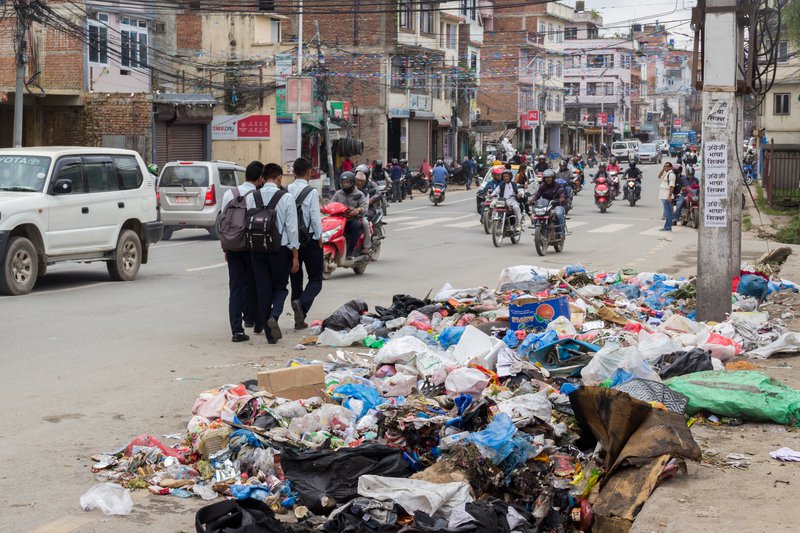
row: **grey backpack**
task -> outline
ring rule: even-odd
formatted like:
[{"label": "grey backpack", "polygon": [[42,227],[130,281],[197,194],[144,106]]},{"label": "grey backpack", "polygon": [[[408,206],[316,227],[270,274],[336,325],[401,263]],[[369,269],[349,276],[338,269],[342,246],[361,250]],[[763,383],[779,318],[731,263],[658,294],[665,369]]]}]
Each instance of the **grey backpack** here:
[{"label": "grey backpack", "polygon": [[233,198],[225,207],[220,216],[219,228],[220,242],[222,250],[236,252],[249,250],[249,245],[247,235],[247,212],[246,197],[256,190],[250,191],[244,195],[240,194],[238,187],[232,188]]}]

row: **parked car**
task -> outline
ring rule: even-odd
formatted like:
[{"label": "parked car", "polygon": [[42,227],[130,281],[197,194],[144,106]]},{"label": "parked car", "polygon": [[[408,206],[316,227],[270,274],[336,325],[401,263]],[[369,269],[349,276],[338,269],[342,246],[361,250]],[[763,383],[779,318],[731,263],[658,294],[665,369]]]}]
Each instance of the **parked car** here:
[{"label": "parked car", "polygon": [[648,143],[640,145],[638,152],[638,160],[642,163],[648,163],[661,164],[662,156],[661,152],[655,143]]},{"label": "parked car", "polygon": [[130,150],[84,147],[34,147],[14,149],[0,149],[0,294],[21,295],[32,291],[38,277],[45,275],[48,266],[67,261],[82,262],[105,261],[111,278],[120,281],[134,280],[142,263],[147,263],[149,247],[162,237],[162,224],[157,219],[156,197],[152,177],[138,153]]},{"label": "parked car", "polygon": [[627,161],[636,155],[636,150],[637,146],[631,141],[618,141],[613,143],[612,142],[611,150],[612,156],[616,158],[619,161]]},{"label": "parked car", "polygon": [[214,239],[219,239],[218,226],[223,196],[226,191],[245,182],[245,168],[232,162],[216,161],[179,161],[167,163],[161,171],[158,182],[158,197],[160,218],[164,226],[163,240],[169,240],[174,232],[180,229],[191,228],[206,229]]}]

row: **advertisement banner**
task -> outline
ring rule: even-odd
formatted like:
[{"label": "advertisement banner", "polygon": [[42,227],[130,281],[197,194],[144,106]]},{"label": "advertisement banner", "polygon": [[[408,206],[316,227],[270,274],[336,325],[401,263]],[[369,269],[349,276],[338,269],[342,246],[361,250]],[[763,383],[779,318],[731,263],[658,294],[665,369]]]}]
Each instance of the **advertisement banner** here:
[{"label": "advertisement banner", "polygon": [[276,86],[285,87],[287,78],[292,75],[293,68],[292,55],[290,54],[275,54],[276,78]]},{"label": "advertisement banner", "polygon": [[257,115],[217,115],[212,118],[212,140],[270,140],[270,121],[271,117],[268,115]]},{"label": "advertisement banner", "polygon": [[537,126],[539,123],[539,111],[537,110],[529,110],[527,113],[527,121],[530,127],[531,126]]}]

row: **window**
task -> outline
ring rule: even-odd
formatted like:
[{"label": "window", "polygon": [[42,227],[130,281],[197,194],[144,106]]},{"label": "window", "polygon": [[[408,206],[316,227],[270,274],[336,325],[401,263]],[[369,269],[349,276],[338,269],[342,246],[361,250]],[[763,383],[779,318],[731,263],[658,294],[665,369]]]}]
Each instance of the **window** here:
[{"label": "window", "polygon": [[422,3],[420,6],[420,33],[426,34],[430,34],[434,33],[434,5],[431,3]]},{"label": "window", "polygon": [[116,156],[113,159],[122,184],[122,189],[126,190],[137,189],[140,187],[143,181],[143,177],[140,169],[135,157],[125,156]]},{"label": "window", "polygon": [[790,115],[790,93],[778,93],[774,95],[774,100],[773,115]]},{"label": "window", "polygon": [[567,40],[575,40],[578,38],[577,35],[577,27],[566,27],[564,31],[564,39]]},{"label": "window", "polygon": [[266,12],[275,12],[275,0],[258,0],[258,10]]},{"label": "window", "polygon": [[548,94],[546,97],[546,109],[548,112],[552,112],[553,110],[552,99],[551,95]]},{"label": "window", "polygon": [[777,60],[781,63],[785,63],[789,61],[789,56],[788,41],[780,41],[778,44]]},{"label": "window", "polygon": [[398,16],[400,29],[414,30],[414,13],[412,10],[412,0],[400,0],[398,4]]},{"label": "window", "polygon": [[121,64],[123,67],[138,68],[147,68],[148,64],[148,43],[147,22],[143,20],[132,19],[123,17],[121,20]]},{"label": "window", "polygon": [[555,72],[555,67],[554,62],[552,59],[548,59],[547,64],[547,73],[550,77],[554,76]]},{"label": "window", "polygon": [[445,24],[445,33],[446,41],[445,46],[449,49],[456,49],[457,45],[457,36],[456,25],[452,24]]},{"label": "window", "polygon": [[478,55],[475,51],[470,54],[470,69],[474,71],[477,71],[478,67]]},{"label": "window", "polygon": [[279,43],[281,39],[280,30],[281,25],[280,24],[280,20],[271,20],[271,43]]},{"label": "window", "polygon": [[89,193],[105,192],[121,190],[113,163],[110,157],[86,157],[83,161]]},{"label": "window", "polygon": [[235,174],[234,169],[224,169],[220,168],[218,171],[220,180],[220,185],[228,187],[234,187],[238,185]]},{"label": "window", "polygon": [[587,87],[586,94],[590,96],[594,96],[597,95],[598,89],[598,83],[594,82],[589,82],[588,84],[587,82]]},{"label": "window", "polygon": [[599,36],[599,30],[596,28],[591,28],[587,30],[587,39],[597,39]]},{"label": "window", "polygon": [[628,54],[622,54],[621,56],[622,68],[623,68],[627,69],[631,67],[631,56]]},{"label": "window", "polygon": [[614,54],[591,54],[587,56],[587,66],[590,68],[614,68]]},{"label": "window", "polygon": [[408,71],[408,62],[406,57],[402,56],[395,56],[392,58],[391,79],[391,84],[392,88],[404,89],[407,85]]},{"label": "window", "polygon": [[423,93],[427,88],[427,81],[430,76],[430,70],[427,63],[419,62],[411,62],[410,76],[409,83],[410,88],[418,92],[422,91]]},{"label": "window", "polygon": [[477,0],[461,0],[460,5],[460,11],[461,15],[471,20],[477,20],[476,15],[476,8]]},{"label": "window", "polygon": [[554,28],[553,24],[549,23],[548,22],[547,29],[547,40],[551,42],[555,41],[555,35]]},{"label": "window", "polygon": [[90,19],[88,28],[89,50],[89,59],[90,63],[108,65],[108,30],[107,25],[109,17],[107,14],[97,14],[96,19]]},{"label": "window", "polygon": [[557,112],[561,112],[562,108],[562,99],[561,95],[556,95],[555,98],[555,111]]},{"label": "window", "polygon": [[580,87],[579,83],[575,82],[568,82],[564,84],[564,90],[567,95],[579,95],[580,91]]},{"label": "window", "polygon": [[72,194],[79,194],[85,192],[82,171],[82,165],[79,158],[60,159],[57,164],[58,166],[55,175],[55,179],[52,180],[50,185],[52,188],[59,179],[69,179],[72,183]]},{"label": "window", "polygon": [[614,83],[612,82],[606,82],[602,85],[604,85],[604,94],[607,96],[613,96],[614,94]]},{"label": "window", "polygon": [[235,170],[236,179],[238,185],[243,185],[246,180],[246,175],[244,171],[239,170]]},{"label": "window", "polygon": [[560,78],[563,74],[562,68],[562,64],[561,60],[557,60],[556,63],[556,76]]}]

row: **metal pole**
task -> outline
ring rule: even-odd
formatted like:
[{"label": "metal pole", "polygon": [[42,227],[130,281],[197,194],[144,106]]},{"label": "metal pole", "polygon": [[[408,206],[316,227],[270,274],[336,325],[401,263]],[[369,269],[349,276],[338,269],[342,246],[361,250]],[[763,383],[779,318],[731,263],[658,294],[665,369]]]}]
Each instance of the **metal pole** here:
[{"label": "metal pole", "polygon": [[[303,61],[303,0],[299,0],[298,13],[298,42],[297,75],[302,77],[303,67],[302,65]],[[298,158],[302,157],[302,129],[301,114],[297,113],[296,116],[296,157]],[[298,87],[298,100],[300,100],[300,91]]]},{"label": "metal pole", "polygon": [[20,148],[23,144],[23,116],[25,65],[27,61],[26,43],[25,39],[26,29],[26,24],[25,17],[22,12],[22,8],[17,9],[18,30],[17,37],[16,78],[13,135],[13,143],[15,148]]},{"label": "metal pole", "polygon": [[328,77],[326,68],[324,66],[325,61],[321,51],[321,39],[319,29],[319,20],[315,21],[317,37],[317,50],[318,64],[324,72],[322,79],[322,89],[321,93],[322,99],[323,126],[325,141],[326,154],[329,182],[332,186],[335,182],[335,171],[333,163],[332,150],[332,145],[330,133],[330,118],[328,108]]},{"label": "metal pole", "polygon": [[702,163],[703,175],[701,191],[700,226],[698,233],[697,286],[697,319],[703,321],[722,321],[731,310],[731,279],[740,269],[741,198],[740,194],[741,174],[738,168],[736,153],[740,143],[739,124],[741,113],[741,97],[736,96],[737,79],[739,75],[738,60],[743,44],[743,32],[737,21],[737,0],[707,0],[706,7],[714,9],[705,13],[703,70],[705,83],[703,89],[703,132]]},{"label": "metal pole", "polygon": [[453,133],[452,132],[453,154],[453,165],[459,161],[458,132],[458,120],[459,80],[457,59],[455,57],[453,60],[454,67],[453,68],[455,92],[454,93],[454,103],[451,122]]}]

